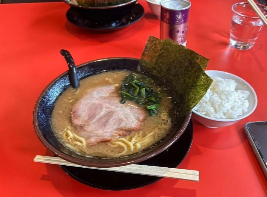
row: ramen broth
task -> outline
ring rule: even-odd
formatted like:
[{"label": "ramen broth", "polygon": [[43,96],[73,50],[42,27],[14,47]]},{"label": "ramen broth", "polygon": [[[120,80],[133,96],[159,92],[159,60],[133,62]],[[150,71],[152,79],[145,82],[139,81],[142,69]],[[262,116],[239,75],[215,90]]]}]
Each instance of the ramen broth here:
[{"label": "ramen broth", "polygon": [[110,72],[104,72],[81,80],[79,87],[75,89],[68,87],[59,97],[55,104],[52,114],[52,128],[59,140],[67,147],[84,156],[94,156],[111,158],[114,157],[118,157],[135,153],[143,150],[156,143],[166,135],[170,129],[171,125],[171,119],[169,113],[172,106],[171,98],[166,95],[162,98],[159,113],[155,116],[147,116],[140,131],[132,131],[129,135],[120,137],[109,142],[101,142],[95,145],[90,145],[82,146],[79,142],[79,137],[77,143],[73,143],[68,136],[75,134],[75,129],[72,124],[71,115],[73,105],[87,93],[88,89],[110,85],[114,83],[119,91],[123,79],[132,72],[126,71],[114,71]]}]

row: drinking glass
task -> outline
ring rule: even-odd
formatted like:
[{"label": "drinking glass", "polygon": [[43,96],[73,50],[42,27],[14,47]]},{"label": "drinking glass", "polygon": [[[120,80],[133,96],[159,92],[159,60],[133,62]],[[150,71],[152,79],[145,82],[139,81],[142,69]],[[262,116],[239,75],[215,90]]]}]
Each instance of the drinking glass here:
[{"label": "drinking glass", "polygon": [[[253,47],[259,35],[264,23],[262,21],[257,14],[253,9],[249,3],[245,3],[244,2],[240,3],[237,3],[232,6],[233,15],[232,20],[230,32],[230,45],[238,49],[243,50],[247,50]],[[257,3],[258,6],[265,16],[267,15],[266,7],[262,5],[258,4]]]}]

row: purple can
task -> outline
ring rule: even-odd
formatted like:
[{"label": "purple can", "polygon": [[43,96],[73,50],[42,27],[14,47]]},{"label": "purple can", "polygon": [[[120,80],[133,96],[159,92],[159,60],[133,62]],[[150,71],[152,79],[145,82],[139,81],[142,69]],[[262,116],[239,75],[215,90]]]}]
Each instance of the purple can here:
[{"label": "purple can", "polygon": [[160,38],[162,39],[169,38],[178,43],[184,46],[186,46],[187,40],[187,33],[188,25],[189,11],[191,4],[191,2],[186,0],[162,0],[161,3],[161,11],[160,32]]}]

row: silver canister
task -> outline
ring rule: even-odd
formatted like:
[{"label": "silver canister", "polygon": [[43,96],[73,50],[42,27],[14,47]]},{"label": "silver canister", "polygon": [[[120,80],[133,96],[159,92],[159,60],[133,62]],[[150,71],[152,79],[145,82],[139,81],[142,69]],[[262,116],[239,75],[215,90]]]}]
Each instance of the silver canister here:
[{"label": "silver canister", "polygon": [[189,10],[191,6],[191,2],[187,0],[162,0],[161,3],[161,11],[160,32],[160,38],[163,39],[168,38],[184,46],[186,46],[187,40],[188,20],[189,16]]}]

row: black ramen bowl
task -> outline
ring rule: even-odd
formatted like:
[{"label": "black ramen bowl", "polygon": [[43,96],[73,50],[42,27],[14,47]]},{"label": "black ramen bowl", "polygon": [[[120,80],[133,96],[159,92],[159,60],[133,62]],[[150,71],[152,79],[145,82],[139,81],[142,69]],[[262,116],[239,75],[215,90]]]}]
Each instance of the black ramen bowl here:
[{"label": "black ramen bowl", "polygon": [[136,0],[130,0],[129,2],[123,3],[116,5],[105,6],[97,7],[82,6],[74,3],[73,2],[72,0],[64,0],[64,2],[71,6],[71,8],[83,16],[85,19],[89,20],[94,23],[105,23],[105,24],[111,21],[114,21],[119,20],[131,12],[132,8],[134,7],[137,2]]},{"label": "black ramen bowl", "polygon": [[[143,161],[153,157],[157,155],[170,147],[175,141],[181,137],[190,122],[191,113],[175,122],[167,135],[161,140],[143,151],[130,155],[117,158],[111,158],[111,159],[95,157],[87,157],[80,155],[64,146],[55,135],[51,126],[51,118],[54,105],[57,99],[66,88],[70,86],[70,84],[68,72],[65,72],[55,79],[47,86],[38,99],[34,111],[34,127],[37,135],[45,147],[46,147],[56,155],[64,159],[76,164],[93,167],[112,167],[126,165]],[[108,59],[102,59],[85,63],[77,67],[77,74],[80,80],[81,79],[107,71],[122,70],[137,71],[137,68],[139,60],[131,58],[110,58]]]}]

